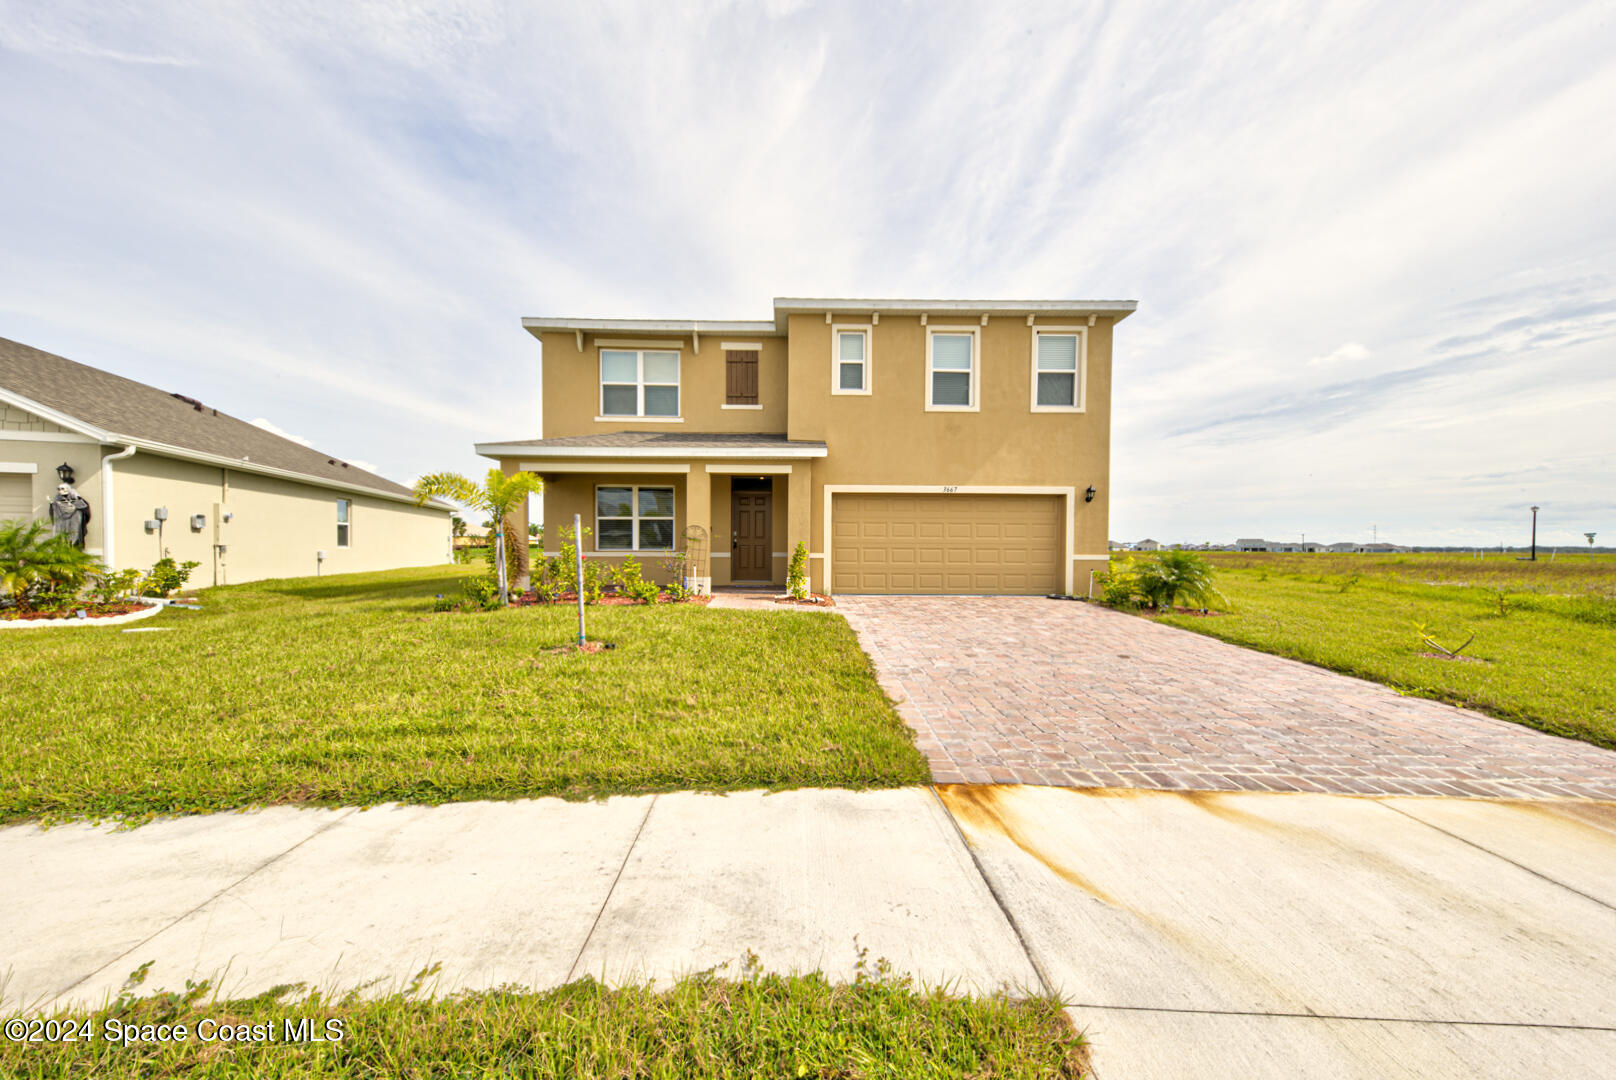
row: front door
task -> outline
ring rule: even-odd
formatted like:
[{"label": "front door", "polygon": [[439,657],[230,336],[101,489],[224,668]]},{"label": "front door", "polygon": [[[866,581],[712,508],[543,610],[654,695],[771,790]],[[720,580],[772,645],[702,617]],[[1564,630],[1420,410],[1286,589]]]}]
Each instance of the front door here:
[{"label": "front door", "polygon": [[772,581],[772,495],[768,492],[749,492],[737,491],[733,493],[732,514],[732,581],[739,583],[766,583]]}]

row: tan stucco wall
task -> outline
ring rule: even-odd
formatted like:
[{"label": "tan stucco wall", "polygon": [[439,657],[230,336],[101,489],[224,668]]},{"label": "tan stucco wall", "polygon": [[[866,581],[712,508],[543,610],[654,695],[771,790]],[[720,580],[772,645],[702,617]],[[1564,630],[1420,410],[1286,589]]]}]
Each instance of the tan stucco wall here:
[{"label": "tan stucco wall", "polygon": [[[579,353],[574,333],[549,332],[542,335],[543,436],[547,438],[622,431],[759,432],[785,431],[786,339],[735,334],[701,335],[699,353],[694,350],[690,336],[664,335],[585,334],[585,351]],[[680,406],[683,422],[598,422],[600,389],[599,339],[680,342]],[[726,382],[723,342],[749,342],[759,344],[759,409],[724,409]]]},{"label": "tan stucco wall", "polygon": [[[118,566],[148,567],[165,553],[180,561],[195,560],[201,564],[192,574],[191,585],[231,584],[274,577],[308,576],[440,564],[450,561],[449,512],[371,496],[165,457],[143,451],[113,464],[116,523],[115,559]],[[336,503],[339,498],[352,500],[350,547],[337,547]],[[233,515],[219,536],[227,551],[217,561],[214,554],[216,507],[223,502]],[[160,541],[142,525],[159,505],[169,510]],[[189,521],[195,513],[207,516],[203,529],[194,532]],[[315,555],[318,550],[327,551],[322,565]]]},{"label": "tan stucco wall", "polygon": [[[30,477],[33,502],[33,518],[48,518],[48,502],[54,495],[59,479],[55,468],[65,462],[74,468],[74,488],[90,504],[91,518],[86,535],[86,550],[99,557],[103,546],[104,507],[100,482],[101,456],[116,448],[105,448],[74,435],[62,434],[62,441],[44,441],[7,437],[7,431],[0,431],[0,462],[34,465],[36,470]],[[8,430],[38,431],[42,433],[61,434],[60,429],[52,424],[50,433],[43,428],[15,427]],[[8,412],[13,418],[12,423],[20,425],[19,410],[12,408]]]},{"label": "tan stucco wall", "polygon": [[[830,394],[831,328],[820,315],[792,315],[789,320],[790,364],[788,436],[794,440],[824,440],[830,453],[813,464],[811,552],[823,554],[825,485],[852,484],[988,486],[1068,486],[1076,489],[1074,555],[1106,552],[1108,515],[1112,320],[1100,317],[1088,332],[1084,413],[1042,413],[1031,411],[1032,331],[1024,317],[956,318],[933,316],[923,328],[918,317],[884,315],[873,330],[871,396]],[[926,412],[926,332],[949,326],[974,329],[979,333],[979,412]],[[1088,568],[1100,562],[1074,562],[1073,588],[1085,592]],[[1084,325],[1087,319],[1039,318],[1042,326]],[[823,588],[823,558],[814,558],[814,588]],[[1094,502],[1084,504],[1080,494],[1091,484],[1098,490]]]}]

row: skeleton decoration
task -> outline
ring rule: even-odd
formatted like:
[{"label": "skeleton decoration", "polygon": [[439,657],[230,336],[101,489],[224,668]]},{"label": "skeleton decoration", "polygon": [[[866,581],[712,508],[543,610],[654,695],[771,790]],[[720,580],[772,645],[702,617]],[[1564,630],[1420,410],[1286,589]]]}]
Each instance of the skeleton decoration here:
[{"label": "skeleton decoration", "polygon": [[57,485],[57,493],[49,504],[54,534],[66,536],[79,549],[84,548],[87,528],[91,515],[88,502],[70,485],[64,483]]}]

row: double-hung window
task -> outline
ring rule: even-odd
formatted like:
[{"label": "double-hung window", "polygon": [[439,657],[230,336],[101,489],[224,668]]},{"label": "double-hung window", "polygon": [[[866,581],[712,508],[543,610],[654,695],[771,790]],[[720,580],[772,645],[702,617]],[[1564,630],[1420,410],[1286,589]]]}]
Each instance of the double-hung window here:
[{"label": "double-hung window", "polygon": [[337,548],[346,548],[350,546],[351,530],[351,501],[346,499],[337,499],[336,503],[337,517],[336,544]]},{"label": "double-hung window", "polygon": [[832,379],[831,394],[856,394],[867,395],[871,393],[871,327],[863,326],[856,327],[834,326],[833,330]]},{"label": "double-hung window", "polygon": [[931,330],[928,334],[927,359],[927,390],[926,409],[933,411],[953,410],[962,411],[978,411],[979,405],[977,333],[974,328]]},{"label": "double-hung window", "polygon": [[672,550],[674,546],[674,488],[659,486],[598,486],[596,490],[596,551],[653,551]]},{"label": "double-hung window", "polygon": [[1083,411],[1086,333],[1084,328],[1037,329],[1033,334],[1032,411]]},{"label": "double-hung window", "polygon": [[612,349],[601,348],[600,355],[601,393],[601,416],[606,417],[654,417],[678,418],[680,407],[680,355],[677,351]]}]

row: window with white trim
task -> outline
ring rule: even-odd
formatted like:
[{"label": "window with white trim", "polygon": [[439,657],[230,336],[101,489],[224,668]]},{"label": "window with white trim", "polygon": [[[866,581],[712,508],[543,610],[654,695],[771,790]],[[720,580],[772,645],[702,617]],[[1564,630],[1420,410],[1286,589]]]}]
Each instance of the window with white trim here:
[{"label": "window with white trim", "polygon": [[336,547],[341,548],[346,548],[350,546],[351,529],[351,501],[346,499],[337,499],[336,503],[337,515],[337,530]]},{"label": "window with white trim", "polygon": [[597,551],[651,551],[672,550],[674,546],[674,488],[655,486],[605,485],[596,487],[595,547]]},{"label": "window with white trim", "polygon": [[1080,330],[1062,329],[1058,330],[1036,330],[1034,334],[1032,405],[1033,411],[1080,411],[1083,407],[1085,334]]},{"label": "window with white trim", "polygon": [[833,332],[832,394],[869,394],[871,390],[871,328],[835,326]]},{"label": "window with white trim", "polygon": [[631,350],[601,348],[600,352],[601,416],[650,417],[678,418],[680,407],[680,355],[677,351],[659,350]]},{"label": "window with white trim", "polygon": [[928,334],[928,371],[927,408],[935,410],[974,410],[978,408],[976,333],[968,331],[933,331]]}]

